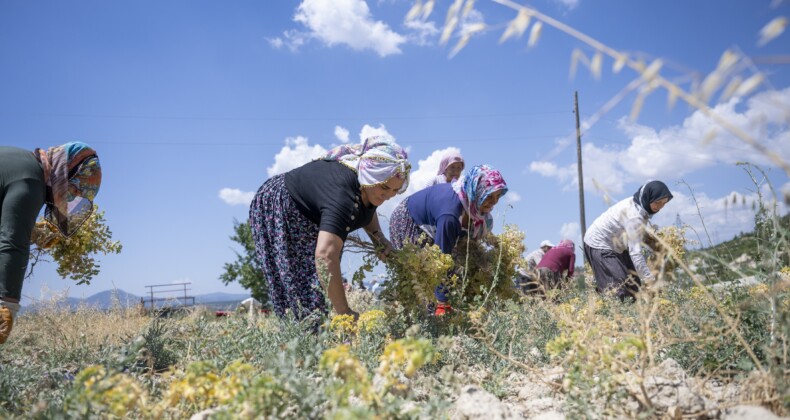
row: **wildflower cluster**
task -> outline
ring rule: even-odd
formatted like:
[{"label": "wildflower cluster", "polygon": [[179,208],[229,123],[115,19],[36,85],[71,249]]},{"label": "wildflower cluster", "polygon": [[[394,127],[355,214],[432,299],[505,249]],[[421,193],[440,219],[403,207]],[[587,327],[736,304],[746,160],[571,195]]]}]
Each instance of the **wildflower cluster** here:
[{"label": "wildflower cluster", "polygon": [[523,243],[525,236],[515,225],[506,225],[501,233],[497,235],[491,234],[482,241],[462,240],[457,246],[454,254],[456,267],[462,268],[461,280],[450,289],[451,300],[458,304],[466,302],[470,304],[478,298],[487,297],[509,299],[516,298],[518,294],[512,283],[518,265],[525,265],[521,256],[525,249]]},{"label": "wildflower cluster", "polygon": [[323,371],[329,373],[340,381],[336,387],[336,394],[335,399],[342,406],[347,405],[349,396],[353,394],[366,400],[372,399],[368,371],[356,357],[350,353],[350,349],[348,345],[341,345],[327,350],[323,354],[320,361],[320,366]]},{"label": "wildflower cluster", "polygon": [[682,261],[686,254],[685,246],[688,242],[685,236],[687,227],[670,225],[661,228],[657,230],[647,229],[644,240],[646,245],[652,250],[648,257],[648,265],[652,271],[659,274],[659,276],[672,275],[677,267],[677,262]]},{"label": "wildflower cluster", "polygon": [[443,253],[436,245],[422,247],[407,242],[402,249],[392,254],[387,263],[388,278],[382,284],[381,298],[388,302],[398,302],[409,311],[420,311],[428,302],[432,301],[434,289],[441,283],[454,283],[453,275],[448,280],[448,274],[453,266],[452,256]]},{"label": "wildflower cluster", "polygon": [[102,366],[89,366],[81,371],[76,377],[73,391],[66,402],[66,410],[85,418],[96,412],[104,412],[116,417],[125,417],[134,412],[144,412],[147,398],[143,389],[131,376],[119,373],[111,374]]}]

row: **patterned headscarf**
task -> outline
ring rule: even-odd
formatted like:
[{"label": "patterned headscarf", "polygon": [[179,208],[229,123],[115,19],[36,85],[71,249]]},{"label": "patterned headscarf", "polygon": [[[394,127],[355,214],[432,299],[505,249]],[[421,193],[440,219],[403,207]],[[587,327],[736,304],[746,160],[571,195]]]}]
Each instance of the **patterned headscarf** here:
[{"label": "patterned headscarf", "polygon": [[347,166],[356,172],[361,186],[365,188],[382,184],[394,177],[405,180],[398,193],[403,193],[408,187],[411,166],[406,152],[389,136],[375,136],[367,139],[360,144],[338,146],[330,150],[322,159],[327,160],[335,160]]},{"label": "patterned headscarf", "polygon": [[442,160],[441,160],[437,175],[443,175],[447,169],[451,164],[461,162],[459,163],[464,163],[464,160],[459,151],[451,150],[443,156]]},{"label": "patterned headscarf", "polygon": [[489,214],[482,214],[479,210],[486,198],[491,194],[502,189],[502,196],[509,190],[499,171],[487,165],[478,165],[464,172],[458,180],[452,183],[453,190],[455,191],[463,205],[466,212],[469,216],[472,224],[472,229],[471,236],[475,239],[481,239],[493,228],[493,217]]},{"label": "patterned headscarf", "polygon": [[565,240],[561,240],[556,246],[556,247],[561,248],[567,248],[574,249],[575,247],[575,245],[573,241],[566,239]]},{"label": "patterned headscarf", "polygon": [[666,184],[660,181],[652,180],[654,181],[649,181],[641,187],[633,196],[634,202],[644,209],[651,217],[654,213],[649,204],[666,197],[670,200],[674,198]]},{"label": "patterned headscarf", "polygon": [[95,151],[86,144],[78,142],[71,142],[60,146],[52,147],[45,151],[41,149],[36,149],[35,154],[42,166],[47,190],[45,218],[60,231],[63,236],[68,237],[74,234],[93,212],[93,201],[100,187],[102,172],[98,157]]}]

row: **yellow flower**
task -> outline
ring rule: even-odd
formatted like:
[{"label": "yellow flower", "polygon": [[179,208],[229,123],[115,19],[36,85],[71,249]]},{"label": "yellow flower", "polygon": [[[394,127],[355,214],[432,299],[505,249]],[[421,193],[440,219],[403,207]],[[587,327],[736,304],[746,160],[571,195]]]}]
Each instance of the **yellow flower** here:
[{"label": "yellow flower", "polygon": [[95,407],[102,408],[118,417],[126,417],[130,411],[145,408],[146,395],[138,383],[129,375],[118,373],[108,377],[105,369],[100,366],[92,366],[83,370],[76,377],[75,382],[81,385],[81,395],[77,398]]},{"label": "yellow flower", "polygon": [[355,335],[357,332],[357,326],[352,315],[338,315],[333,317],[330,324],[330,330],[334,331],[338,335]]},{"label": "yellow flower", "polygon": [[385,330],[386,326],[386,313],[380,310],[371,310],[360,315],[357,326],[358,330],[361,332],[363,331],[367,333],[380,332]]},{"label": "yellow flower", "polygon": [[759,297],[763,296],[768,293],[769,289],[768,287],[769,286],[764,283],[760,283],[750,288],[749,287],[749,292],[750,296],[755,297]]}]

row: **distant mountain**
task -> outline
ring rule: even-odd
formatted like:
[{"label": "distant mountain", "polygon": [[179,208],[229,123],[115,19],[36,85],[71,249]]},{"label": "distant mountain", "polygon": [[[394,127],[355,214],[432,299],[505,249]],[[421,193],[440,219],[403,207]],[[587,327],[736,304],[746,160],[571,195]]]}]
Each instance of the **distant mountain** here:
[{"label": "distant mountain", "polygon": [[[116,302],[123,307],[127,307],[139,305],[141,300],[141,296],[132,294],[120,289],[101,291],[86,298],[79,298],[69,297],[56,303],[59,308],[68,308],[73,310],[83,305],[104,310],[111,308]],[[220,292],[211,293],[194,296],[196,304],[219,304],[224,303],[224,306],[231,306],[251,296],[248,294],[236,294]],[[48,302],[39,302],[32,304],[25,304],[23,301],[21,312],[36,311],[44,307],[52,305]],[[176,295],[171,296],[176,299]]]},{"label": "distant mountain", "polygon": [[113,299],[117,299],[121,306],[131,306],[140,303],[140,297],[126,292],[120,289],[116,289],[114,290],[108,290],[97,293],[85,299],[79,299],[77,300],[89,306],[96,306],[102,309],[109,308],[113,303]]}]

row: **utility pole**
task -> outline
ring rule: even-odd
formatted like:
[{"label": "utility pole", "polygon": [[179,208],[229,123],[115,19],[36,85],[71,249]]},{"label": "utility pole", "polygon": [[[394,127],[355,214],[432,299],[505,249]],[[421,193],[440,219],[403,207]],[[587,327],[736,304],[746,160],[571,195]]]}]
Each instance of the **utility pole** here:
[{"label": "utility pole", "polygon": [[[576,122],[577,146],[577,164],[578,174],[579,196],[580,222],[582,238],[582,243],[586,232],[586,222],[585,213],[584,194],[582,160],[581,138],[578,103],[578,92],[575,90],[574,97],[574,110]],[[586,254],[584,257],[586,263]]]}]

